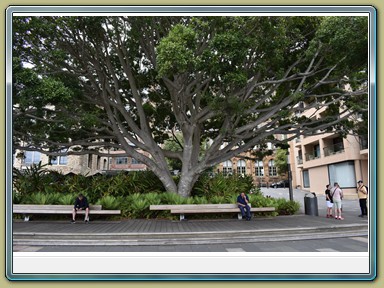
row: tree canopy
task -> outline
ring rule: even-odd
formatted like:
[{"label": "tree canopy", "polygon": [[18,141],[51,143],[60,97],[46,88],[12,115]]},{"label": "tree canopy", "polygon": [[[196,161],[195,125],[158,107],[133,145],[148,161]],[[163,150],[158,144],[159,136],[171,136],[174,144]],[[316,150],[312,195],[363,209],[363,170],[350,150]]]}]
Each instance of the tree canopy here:
[{"label": "tree canopy", "polygon": [[[367,89],[368,71],[368,17],[241,17],[230,16],[202,17],[143,17],[99,17],[19,16],[13,18],[13,144],[15,149],[39,150],[49,155],[59,155],[65,149],[71,148],[65,153],[106,155],[106,148],[113,148],[146,164],[159,178],[167,190],[188,197],[193,185],[204,170],[263,143],[278,142],[274,135],[286,134],[292,137],[330,131],[345,134],[353,128],[349,117],[357,112],[366,113],[368,105]],[[169,170],[167,159],[179,159],[182,164],[179,183],[175,183]],[[164,142],[178,133],[182,135],[182,149],[166,149]],[[302,116],[302,112],[311,109],[318,110],[325,107],[326,111],[321,119]],[[148,152],[149,156],[139,153],[138,149]]]}]

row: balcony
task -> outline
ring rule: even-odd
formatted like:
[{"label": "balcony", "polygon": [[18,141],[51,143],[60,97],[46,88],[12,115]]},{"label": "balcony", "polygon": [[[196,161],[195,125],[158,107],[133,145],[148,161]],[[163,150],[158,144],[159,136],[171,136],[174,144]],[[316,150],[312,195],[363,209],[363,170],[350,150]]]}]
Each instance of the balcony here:
[{"label": "balcony", "polygon": [[320,157],[321,156],[314,153],[306,153],[305,156],[305,160],[307,161],[316,160],[314,159],[319,159]]},{"label": "balcony", "polygon": [[363,150],[368,149],[368,137],[359,137],[360,146],[360,150]]},{"label": "balcony", "polygon": [[293,142],[295,146],[296,147],[300,147],[302,141],[301,138],[298,137],[296,138],[295,139]]},{"label": "balcony", "polygon": [[342,143],[338,144],[337,144],[325,147],[323,150],[324,150],[324,156],[326,157],[341,153],[343,153],[345,151],[344,147]]},{"label": "balcony", "polygon": [[298,156],[297,155],[296,160],[297,165],[302,165],[303,163],[303,158]]}]

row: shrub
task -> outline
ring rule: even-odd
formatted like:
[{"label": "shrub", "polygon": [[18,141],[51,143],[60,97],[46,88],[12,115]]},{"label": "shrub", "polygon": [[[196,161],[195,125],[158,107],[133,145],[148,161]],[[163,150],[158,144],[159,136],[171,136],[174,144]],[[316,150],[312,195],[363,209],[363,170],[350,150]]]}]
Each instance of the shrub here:
[{"label": "shrub", "polygon": [[50,180],[45,177],[46,172],[47,174],[46,165],[42,165],[40,161],[38,164],[34,164],[30,166],[23,170],[18,170],[17,168],[13,168],[13,187],[21,196],[30,195],[31,193],[35,193],[44,191],[44,188],[50,184]]},{"label": "shrub", "polygon": [[128,218],[132,216],[130,215],[131,207],[130,208],[131,203],[130,196],[127,197],[122,197],[118,199],[120,199],[120,203],[118,209],[122,210],[121,211],[121,217]]},{"label": "shrub", "polygon": [[210,203],[214,204],[218,204],[227,203],[227,202],[224,196],[213,196],[209,199],[210,201]]},{"label": "shrub", "polygon": [[160,195],[158,193],[152,192],[151,193],[145,194],[145,199],[149,204],[150,205],[159,205],[161,202]]},{"label": "shrub", "polygon": [[99,197],[100,199],[99,195],[95,196],[95,193],[91,183],[92,179],[88,177],[81,175],[74,175],[72,176],[66,176],[63,181],[63,185],[66,187],[61,190],[66,194],[72,194],[77,195],[81,193],[87,197],[88,201],[92,203],[96,202]]},{"label": "shrub", "polygon": [[58,203],[58,200],[60,195],[58,194],[47,194],[40,192],[36,193],[34,193],[24,198],[23,199],[23,204],[32,204],[45,205],[54,204]]},{"label": "shrub", "polygon": [[188,198],[193,200],[191,204],[207,204],[209,203],[207,199],[203,196],[204,197],[200,197],[196,196],[192,198]]},{"label": "shrub", "polygon": [[296,201],[289,201],[285,199],[281,198],[275,200],[277,205],[276,209],[277,209],[279,215],[293,215],[297,213],[299,211],[300,207],[300,203]]},{"label": "shrub", "polygon": [[[13,195],[13,203],[36,204],[53,204],[72,205],[76,197],[80,192],[88,198],[89,203],[101,204],[104,209],[120,209],[123,217],[140,218],[157,217],[173,218],[169,211],[149,211],[149,205],[172,204],[205,204],[236,203],[237,197],[242,191],[248,194],[253,207],[275,207],[280,215],[295,214],[301,206],[296,202],[290,202],[283,199],[276,199],[264,197],[258,188],[254,186],[252,178],[248,176],[235,175],[227,176],[220,174],[213,177],[207,173],[201,175],[192,191],[192,197],[185,198],[173,193],[166,192],[160,181],[151,171],[131,172],[127,173],[123,172],[113,176],[102,175],[87,177],[82,175],[66,176],[56,172],[47,172],[42,164],[29,167],[24,173],[14,168]],[[215,217],[213,214],[208,217]]]},{"label": "shrub", "polygon": [[110,210],[120,209],[119,208],[120,204],[120,201],[114,197],[109,195],[106,196],[100,199],[95,204],[102,205],[103,209]]},{"label": "shrub", "polygon": [[225,203],[237,203],[237,200],[238,194],[231,194],[233,195],[228,195],[224,197],[225,199]]},{"label": "shrub", "polygon": [[143,194],[148,193],[155,191],[165,191],[164,187],[158,177],[156,177],[152,171],[136,171],[134,172],[130,172],[126,175],[125,180],[126,190],[128,194],[137,193]]},{"label": "shrub", "polygon": [[72,194],[66,194],[62,195],[62,193],[58,199],[58,204],[63,205],[73,205],[77,196],[78,195]]},{"label": "shrub", "polygon": [[212,197],[217,196],[229,197],[232,195],[237,195],[243,192],[248,193],[256,189],[254,185],[253,180],[251,176],[243,176],[238,174],[230,175],[217,174],[213,177],[206,173],[201,176],[196,183],[192,191],[192,196],[205,196],[208,200]]},{"label": "shrub", "polygon": [[149,209],[149,205],[150,205],[147,200],[143,198],[133,202],[132,202],[130,206],[131,210],[130,212],[132,217],[139,218],[148,218],[151,213],[150,213]]},{"label": "shrub", "polygon": [[15,190],[13,190],[12,193],[12,200],[13,204],[20,204],[22,199],[21,195],[20,194],[20,193]]},{"label": "shrub", "polygon": [[176,204],[174,205],[180,204],[184,204],[185,200],[186,202],[185,198],[182,197],[177,194],[168,192],[166,192],[161,194],[161,203],[164,204]]}]

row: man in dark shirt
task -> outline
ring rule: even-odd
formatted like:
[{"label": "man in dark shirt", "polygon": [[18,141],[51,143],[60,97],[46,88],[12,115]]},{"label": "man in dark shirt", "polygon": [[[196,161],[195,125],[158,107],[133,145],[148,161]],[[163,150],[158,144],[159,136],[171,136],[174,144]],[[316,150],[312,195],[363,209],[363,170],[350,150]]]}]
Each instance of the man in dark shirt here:
[{"label": "man in dark shirt", "polygon": [[85,215],[84,222],[87,223],[89,222],[89,216],[88,218],[89,210],[89,205],[87,199],[83,194],[78,194],[80,195],[76,198],[72,215],[73,216],[71,222],[71,223],[75,223],[75,219],[77,211],[84,210],[85,210]]},{"label": "man in dark shirt", "polygon": [[240,210],[243,218],[245,217],[245,218],[248,222],[251,218],[251,214],[250,211],[251,207],[248,205],[249,201],[249,200],[248,196],[244,193],[241,193],[237,198],[237,203]]}]

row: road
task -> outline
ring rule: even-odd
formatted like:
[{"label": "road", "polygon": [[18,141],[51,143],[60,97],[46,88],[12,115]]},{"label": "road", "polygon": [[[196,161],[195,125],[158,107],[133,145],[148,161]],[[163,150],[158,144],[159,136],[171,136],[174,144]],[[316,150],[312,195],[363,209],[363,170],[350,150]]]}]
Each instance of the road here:
[{"label": "road", "polygon": [[22,252],[108,252],[368,252],[368,237],[350,237],[348,238],[339,238],[291,241],[277,242],[262,242],[254,243],[250,242],[246,243],[222,244],[194,245],[169,245],[147,246],[60,246],[15,246],[13,251]]}]

